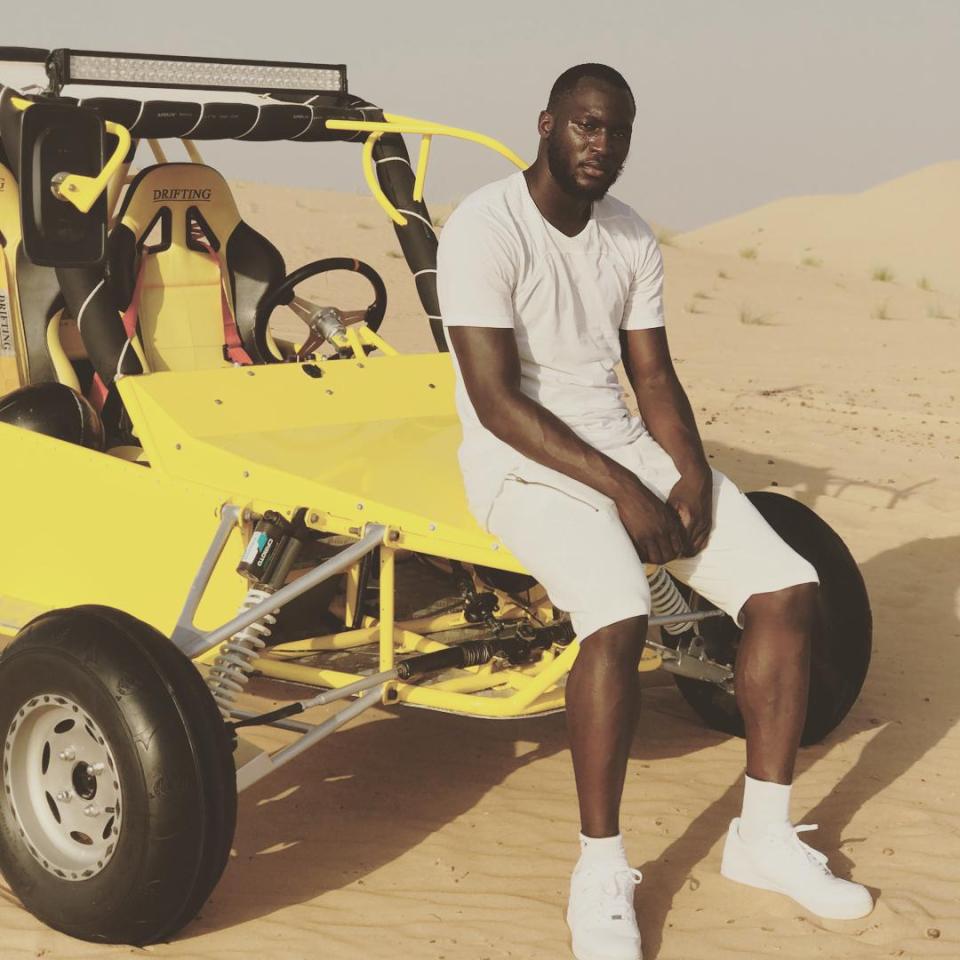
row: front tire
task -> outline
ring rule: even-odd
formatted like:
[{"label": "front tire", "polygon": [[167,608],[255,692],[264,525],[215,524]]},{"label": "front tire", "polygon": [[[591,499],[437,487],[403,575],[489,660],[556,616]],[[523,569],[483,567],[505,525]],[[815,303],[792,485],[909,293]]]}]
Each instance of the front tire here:
[{"label": "front tire", "polygon": [[170,938],[196,915],[219,879],[228,858],[236,821],[236,786],[231,737],[198,670],[168,639],[144,622],[112,608],[91,605],[51,611],[28,623],[0,659],[0,735],[3,739],[3,792],[0,796],[0,870],[25,907],[46,924],[69,935],[88,941],[142,945]]},{"label": "front tire", "polygon": [[[868,669],[872,644],[872,619],[868,595],[857,564],[840,537],[817,514],[803,504],[779,493],[750,491],[747,496],[781,538],[816,568],[820,581],[820,598],[824,629],[815,639],[811,655],[811,670],[807,712],[800,745],[819,743],[840,724],[858,697]],[[710,683],[675,675],[679,692],[709,728],[743,738],[745,726],[733,693]],[[700,622],[708,657],[734,666],[741,630],[729,616]],[[713,605],[684,585],[677,585],[694,610],[715,609]]]}]

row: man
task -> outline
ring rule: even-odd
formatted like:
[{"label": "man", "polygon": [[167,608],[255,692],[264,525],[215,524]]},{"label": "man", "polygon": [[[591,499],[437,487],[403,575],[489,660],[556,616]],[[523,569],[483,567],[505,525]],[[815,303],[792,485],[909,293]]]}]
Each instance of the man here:
[{"label": "man", "polygon": [[[641,955],[632,894],[640,872],[630,869],[620,834],[619,807],[638,704],[637,664],[644,644],[650,600],[643,563],[660,564],[737,620],[744,629],[735,671],[736,694],[747,732],[747,763],[742,813],[729,826],[720,872],[741,883],[785,893],[819,916],[861,918],[873,908],[865,887],[833,877],[822,856],[801,841],[789,818],[790,784],[806,707],[811,632],[817,627],[818,579],[815,569],[782,541],[729,478],[708,465],[688,400],[673,369],[664,328],[661,254],[649,228],[631,208],[606,194],[627,160],[636,105],[621,74],[602,64],[581,64],[562,73],[538,122],[539,150],[533,166],[475,191],[459,205],[443,229],[438,254],[438,292],[457,377],[456,401],[464,432],[459,457],[470,509],[480,524],[503,542],[546,589],[554,605],[569,612],[581,647],[566,686],[568,727],[581,816],[581,854],[572,876],[567,916],[577,960],[637,960]],[[614,368],[621,357],[639,405],[639,418],[626,409]]]}]

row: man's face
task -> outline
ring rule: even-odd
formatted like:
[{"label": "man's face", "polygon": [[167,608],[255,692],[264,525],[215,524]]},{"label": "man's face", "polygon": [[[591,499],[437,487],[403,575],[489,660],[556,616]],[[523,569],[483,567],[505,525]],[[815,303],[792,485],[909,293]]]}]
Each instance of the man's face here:
[{"label": "man's face", "polygon": [[602,82],[583,79],[568,97],[561,99],[555,114],[541,114],[541,124],[553,119],[547,138],[547,159],[550,172],[565,193],[577,199],[592,201],[602,198],[619,176],[629,151],[634,110],[629,93]]}]

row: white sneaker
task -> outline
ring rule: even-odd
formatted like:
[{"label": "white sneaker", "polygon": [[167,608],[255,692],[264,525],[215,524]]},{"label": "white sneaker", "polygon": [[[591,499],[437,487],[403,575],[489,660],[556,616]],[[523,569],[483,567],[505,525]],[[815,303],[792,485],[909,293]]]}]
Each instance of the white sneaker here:
[{"label": "white sneaker", "polygon": [[634,889],[642,881],[642,873],[624,863],[610,861],[589,865],[579,862],[572,875],[566,920],[572,935],[572,951],[577,960],[642,960],[641,940],[633,904]]},{"label": "white sneaker", "polygon": [[783,893],[819,917],[830,919],[857,919],[868,915],[873,910],[873,900],[868,890],[863,886],[834,876],[827,865],[827,857],[800,840],[799,833],[817,829],[816,825],[800,825],[784,831],[772,831],[757,840],[745,841],[739,831],[740,818],[734,818],[729,827],[722,857],[721,874],[729,879],[758,888]]}]

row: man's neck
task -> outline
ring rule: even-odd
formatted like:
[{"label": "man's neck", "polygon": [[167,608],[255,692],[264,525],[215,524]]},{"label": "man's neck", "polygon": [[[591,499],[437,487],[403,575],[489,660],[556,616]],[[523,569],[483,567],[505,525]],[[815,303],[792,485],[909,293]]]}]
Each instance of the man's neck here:
[{"label": "man's neck", "polygon": [[590,219],[592,203],[572,197],[562,189],[553,177],[546,164],[539,158],[523,172],[530,195],[543,217],[560,232],[572,237],[581,232]]}]

